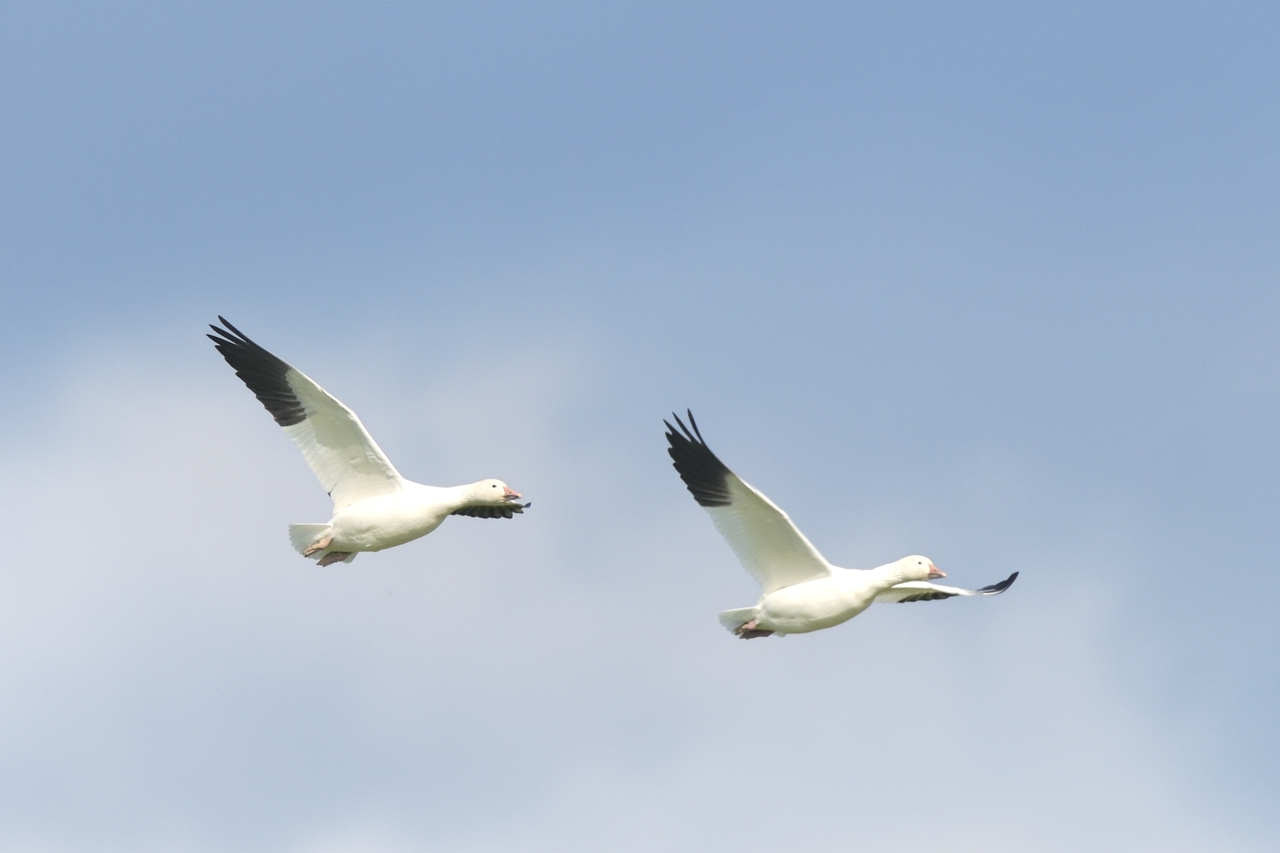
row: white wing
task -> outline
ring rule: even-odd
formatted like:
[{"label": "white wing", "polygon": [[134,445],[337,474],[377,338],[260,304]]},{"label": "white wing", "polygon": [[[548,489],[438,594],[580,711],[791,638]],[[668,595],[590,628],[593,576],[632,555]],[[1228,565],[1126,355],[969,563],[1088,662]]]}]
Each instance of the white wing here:
[{"label": "white wing", "polygon": [[728,469],[707,447],[690,412],[689,417],[692,431],[675,415],[680,432],[667,422],[669,450],[675,468],[697,502],[707,510],[716,526],[746,569],[757,581],[765,594],[799,583],[832,575],[830,565],[779,507]]},{"label": "white wing", "polygon": [[250,340],[224,318],[218,317],[226,328],[211,327],[217,335],[209,335],[218,350],[299,448],[323,486],[333,499],[335,512],[363,499],[403,491],[404,481],[353,412],[305,375]]},{"label": "white wing", "polygon": [[913,581],[900,583],[879,593],[874,600],[875,603],[901,603],[918,601],[943,599],[956,596],[983,596],[1000,594],[1010,587],[1020,573],[1014,572],[1005,580],[989,586],[974,590],[939,585],[925,581]]}]

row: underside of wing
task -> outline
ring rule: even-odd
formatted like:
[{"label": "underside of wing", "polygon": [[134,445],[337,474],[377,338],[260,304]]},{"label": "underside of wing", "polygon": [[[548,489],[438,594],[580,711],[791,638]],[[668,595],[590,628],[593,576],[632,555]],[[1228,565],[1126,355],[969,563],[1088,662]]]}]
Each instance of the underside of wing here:
[{"label": "underside of wing", "polygon": [[877,603],[904,603],[908,602],[936,600],[959,596],[984,596],[1001,594],[1011,586],[1019,573],[1014,571],[1006,580],[975,590],[940,585],[924,581],[911,581],[898,584],[878,594],[874,600]]},{"label": "underside of wing", "polygon": [[765,594],[805,581],[831,576],[830,566],[784,512],[762,494],[730,471],[707,447],[690,412],[688,416],[692,429],[674,414],[679,430],[667,423],[669,450],[675,468],[697,502],[707,510],[718,529],[749,573],[757,580]]},{"label": "underside of wing", "polygon": [[514,514],[523,514],[524,509],[532,504],[512,503],[500,506],[486,505],[480,505],[464,507],[453,511],[451,515],[485,518],[512,518]]},{"label": "underside of wing", "polygon": [[250,340],[224,318],[218,317],[225,328],[210,326],[217,335],[208,335],[220,353],[295,443],[333,501],[336,511],[364,499],[402,490],[404,481],[352,411],[299,371]]}]

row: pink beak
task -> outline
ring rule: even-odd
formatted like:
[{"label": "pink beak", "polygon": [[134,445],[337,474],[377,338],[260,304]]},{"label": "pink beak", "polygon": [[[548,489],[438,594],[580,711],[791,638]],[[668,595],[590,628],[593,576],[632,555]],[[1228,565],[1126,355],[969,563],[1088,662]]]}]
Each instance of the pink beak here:
[{"label": "pink beak", "polygon": [[504,499],[520,498],[523,496],[519,493],[514,491],[508,487],[504,487]]},{"label": "pink beak", "polygon": [[934,564],[930,563],[928,577],[931,578],[942,578],[947,576],[938,568]]}]

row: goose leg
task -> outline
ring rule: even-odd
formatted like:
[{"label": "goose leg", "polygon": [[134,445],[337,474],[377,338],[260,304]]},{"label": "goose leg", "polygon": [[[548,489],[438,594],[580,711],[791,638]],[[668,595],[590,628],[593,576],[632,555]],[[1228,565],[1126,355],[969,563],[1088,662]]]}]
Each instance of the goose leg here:
[{"label": "goose leg", "polygon": [[319,540],[311,545],[308,549],[303,552],[303,557],[308,557],[330,545],[332,541],[332,535],[328,535]]},{"label": "goose leg", "polygon": [[743,639],[748,639],[771,636],[774,632],[770,630],[757,629],[757,620],[753,619],[748,622],[738,627],[734,632],[737,636]]}]

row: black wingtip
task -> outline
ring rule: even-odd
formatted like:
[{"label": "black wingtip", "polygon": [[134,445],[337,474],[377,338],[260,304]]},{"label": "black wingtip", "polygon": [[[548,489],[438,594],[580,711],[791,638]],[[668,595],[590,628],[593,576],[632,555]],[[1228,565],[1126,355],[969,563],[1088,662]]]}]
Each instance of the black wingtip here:
[{"label": "black wingtip", "polygon": [[1001,593],[1007,590],[1014,582],[1020,573],[1016,571],[1003,581],[997,583],[980,589],[979,592],[992,595]]},{"label": "black wingtip", "polygon": [[218,320],[222,323],[225,328],[221,328],[215,325],[210,324],[210,328],[221,337],[215,338],[211,335],[207,336],[217,341],[226,340],[230,340],[238,344],[256,346],[252,341],[222,315],[218,315]]},{"label": "black wingtip", "polygon": [[291,366],[252,341],[221,315],[217,318],[226,328],[210,325],[214,333],[206,335],[212,341],[218,351],[264,406],[280,426],[289,427],[306,419],[306,411],[286,378]]},{"label": "black wingtip", "polygon": [[707,445],[702,437],[692,414],[691,410],[687,410],[687,416],[692,427],[692,431],[674,411],[671,416],[679,427],[679,431],[664,419],[663,423],[667,426],[669,441],[673,438],[704,446]]},{"label": "black wingtip", "polygon": [[692,430],[674,411],[672,416],[678,426],[679,431],[664,419],[668,430],[666,437],[669,443],[668,452],[673,461],[673,465],[699,505],[706,507],[728,506],[732,502],[727,483],[730,471],[709,449],[701,436],[691,411],[686,410]]},{"label": "black wingtip", "polygon": [[513,518],[514,514],[522,514],[524,510],[531,506],[531,502],[524,504],[506,504],[498,506],[492,505],[477,505],[462,507],[449,514],[453,515],[480,518]]},{"label": "black wingtip", "polygon": [[698,441],[705,444],[705,440],[701,436],[700,431],[696,423],[696,420],[693,415],[691,409],[687,409],[686,411],[689,421],[694,433],[696,436]]},{"label": "black wingtip", "polygon": [[943,600],[954,596],[954,593],[947,593],[936,591],[927,591],[899,599],[895,603],[907,603],[921,601]]}]

